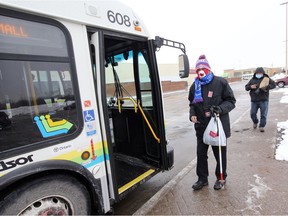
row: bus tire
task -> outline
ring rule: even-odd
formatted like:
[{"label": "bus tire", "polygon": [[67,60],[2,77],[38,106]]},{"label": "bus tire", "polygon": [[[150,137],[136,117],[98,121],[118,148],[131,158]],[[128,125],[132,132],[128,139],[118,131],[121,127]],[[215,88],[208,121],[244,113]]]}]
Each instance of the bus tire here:
[{"label": "bus tire", "polygon": [[1,197],[0,206],[0,215],[74,215],[90,215],[90,196],[85,186],[75,178],[68,175],[48,175],[50,176],[38,178],[34,180],[25,182],[25,183],[18,187],[14,187],[12,191],[3,199]]}]

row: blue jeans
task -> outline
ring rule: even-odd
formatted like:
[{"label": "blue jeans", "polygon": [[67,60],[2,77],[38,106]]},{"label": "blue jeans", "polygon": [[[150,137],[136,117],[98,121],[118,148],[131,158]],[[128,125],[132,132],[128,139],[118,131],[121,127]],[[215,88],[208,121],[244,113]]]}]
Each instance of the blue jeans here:
[{"label": "blue jeans", "polygon": [[264,128],[266,124],[266,120],[268,111],[268,101],[261,101],[257,102],[251,102],[251,106],[250,115],[252,120],[254,124],[258,124],[259,120],[258,121],[257,114],[259,108],[260,110],[260,122],[259,127],[263,127]]}]

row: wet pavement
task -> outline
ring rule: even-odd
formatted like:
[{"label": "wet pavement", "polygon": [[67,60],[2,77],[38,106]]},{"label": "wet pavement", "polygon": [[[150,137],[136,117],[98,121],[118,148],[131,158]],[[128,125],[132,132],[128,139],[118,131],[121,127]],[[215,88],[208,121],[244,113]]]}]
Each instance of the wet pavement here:
[{"label": "wet pavement", "polygon": [[242,114],[232,125],[232,135],[228,140],[228,144],[227,154],[228,158],[227,167],[227,182],[224,188],[218,191],[214,190],[213,187],[215,180],[214,170],[216,165],[212,150],[209,151],[209,185],[198,191],[194,191],[191,187],[194,182],[197,181],[196,170],[196,159],[192,161],[156,194],[137,211],[133,215],[279,215],[288,214],[288,161],[279,161],[275,159],[275,150],[281,138],[281,132],[277,128],[277,123],[288,120],[288,104],[280,103],[283,93],[276,91],[270,91],[270,98],[267,125],[264,133],[259,131],[259,128],[253,129],[250,117],[249,110],[243,110]]}]

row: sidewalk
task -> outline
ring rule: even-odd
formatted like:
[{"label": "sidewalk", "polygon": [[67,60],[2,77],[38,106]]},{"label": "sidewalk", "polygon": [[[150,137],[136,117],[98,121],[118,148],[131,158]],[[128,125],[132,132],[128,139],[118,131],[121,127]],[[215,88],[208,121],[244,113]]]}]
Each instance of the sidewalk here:
[{"label": "sidewalk", "polygon": [[214,172],[215,166],[215,160],[212,151],[209,152],[209,186],[199,191],[193,191],[191,186],[197,179],[195,172],[196,161],[194,160],[166,185],[141,208],[133,215],[256,215],[275,215],[288,214],[288,161],[277,161],[274,156],[277,139],[281,134],[277,130],[277,123],[288,120],[288,104],[279,103],[283,93],[271,92],[270,99],[267,124],[265,128],[265,132],[261,133],[259,129],[253,130],[249,112],[243,113],[243,115],[232,127],[232,135],[228,140],[228,155],[227,182],[224,189],[217,191],[213,189],[215,178]]}]

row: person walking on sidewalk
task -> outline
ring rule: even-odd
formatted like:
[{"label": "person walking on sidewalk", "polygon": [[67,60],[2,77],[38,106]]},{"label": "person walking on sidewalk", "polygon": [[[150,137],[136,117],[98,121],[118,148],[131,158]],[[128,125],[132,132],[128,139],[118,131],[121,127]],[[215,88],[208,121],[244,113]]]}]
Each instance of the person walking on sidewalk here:
[{"label": "person walking on sidewalk", "polygon": [[[212,107],[214,112],[218,113],[223,126],[224,131],[227,139],[231,135],[230,128],[229,112],[235,108],[236,99],[230,86],[225,79],[214,75],[206,58],[205,55],[201,55],[196,63],[196,70],[197,76],[190,88],[188,99],[189,99],[190,112],[190,116],[189,118],[194,124],[197,140],[197,162],[196,173],[198,177],[198,181],[191,186],[195,190],[201,189],[208,184],[208,151],[209,145],[206,145],[203,141],[203,135],[211,117],[211,109]],[[215,173],[217,179],[214,185],[214,189],[219,190],[225,185],[220,182],[220,171],[219,150],[219,146],[212,146],[213,153],[217,163]],[[224,181],[227,176],[226,170],[227,164],[227,159],[226,154],[227,150],[227,146],[221,146],[222,166]]]},{"label": "person walking on sidewalk", "polygon": [[275,88],[276,86],[275,82],[267,75],[262,67],[258,67],[255,71],[253,76],[251,79],[245,86],[246,91],[251,91],[249,92],[251,99],[251,104],[250,115],[253,122],[253,128],[256,129],[259,121],[257,117],[257,114],[259,108],[260,110],[260,119],[259,130],[262,132],[266,131],[264,130],[267,120],[268,109],[269,95],[269,90]]}]

